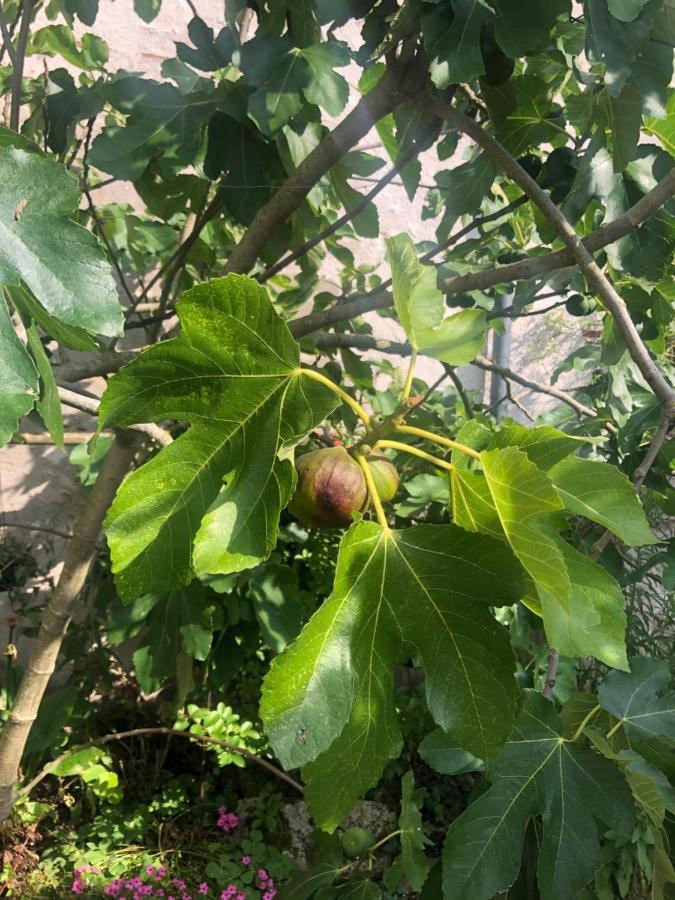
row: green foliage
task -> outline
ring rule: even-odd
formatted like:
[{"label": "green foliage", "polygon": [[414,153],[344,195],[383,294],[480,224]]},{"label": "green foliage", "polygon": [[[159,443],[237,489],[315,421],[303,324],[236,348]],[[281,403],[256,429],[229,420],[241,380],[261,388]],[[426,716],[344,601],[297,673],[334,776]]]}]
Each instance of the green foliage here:
[{"label": "green foliage", "polygon": [[[0,96],[21,133],[0,126],[0,445],[31,428],[21,422],[34,408],[56,446],[67,446],[58,392],[63,365],[111,376],[100,404],[98,438],[69,456],[87,492],[98,478],[115,430],[159,423],[174,439],[161,449],[142,449],[104,522],[111,560],[103,551],[61,651],[65,684],[40,709],[21,767],[27,781],[71,747],[15,814],[19,828],[39,826],[46,847],[36,872],[7,880],[16,896],[61,896],[72,864],[102,865],[111,875],[140,870],[168,847],[192,879],[198,857],[207,860],[208,877],[259,892],[240,857],[250,855],[277,877],[289,875],[279,811],[289,798],[264,786],[236,748],[299,771],[315,823],[332,833],[369,794],[391,808],[402,796],[398,830],[359,846],[359,861],[348,860],[337,834],[315,836],[307,868],[292,875],[279,896],[342,900],[392,898],[412,890],[426,898],[492,898],[499,891],[543,899],[628,896],[648,883],[656,899],[675,881],[668,837],[673,814],[673,696],[669,692],[673,439],[658,440],[665,405],[653,395],[652,363],[673,382],[672,197],[637,228],[633,211],[673,168],[673,26],[668,0],[440,0],[396,3],[226,1],[223,28],[195,14],[159,77],[114,70],[96,28],[99,0],[49,0],[29,29],[26,53],[46,58],[46,68],[29,64],[21,84],[0,67]],[[301,526],[287,508],[296,480],[295,451],[323,447],[389,456],[401,478],[398,492],[371,493],[342,537]],[[454,105],[516,157],[587,244],[633,321],[620,326],[603,298],[560,246],[559,233],[486,149],[477,149],[445,124],[426,100]],[[523,318],[523,361],[551,374],[543,391],[566,401],[521,424],[533,409],[519,388],[539,389],[529,370],[508,377],[511,394],[494,408],[454,369],[497,355],[506,317]],[[9,601],[10,642],[34,636],[44,606],[42,594],[23,583],[40,573],[18,545],[0,533],[0,585]],[[389,282],[377,255],[361,251],[388,228],[378,210],[387,207],[401,220],[395,229],[420,233],[410,217],[422,204],[438,241],[386,237]],[[155,735],[95,744],[109,732],[159,724],[216,738],[230,747]],[[241,803],[248,834],[212,840],[211,803]],[[8,646],[2,695],[6,719],[27,660]],[[102,182],[129,181],[130,202],[100,202]],[[414,361],[440,362],[451,381],[433,385]],[[134,0],[134,12],[150,23],[160,13],[161,0]],[[18,0],[1,4],[18,53]],[[378,198],[380,178],[405,190]],[[124,368],[115,342],[126,332]]]},{"label": "green foliage", "polygon": [[[274,750],[286,767],[304,766],[308,803],[317,821],[332,831],[359,797],[378,779],[386,762],[400,753],[401,743],[392,701],[393,669],[413,648],[425,664],[427,701],[432,715],[460,744],[484,758],[492,757],[508,732],[515,699],[511,655],[505,635],[489,614],[488,604],[502,605],[513,601],[523,589],[514,559],[491,539],[467,534],[450,526],[426,526],[389,533],[372,522],[355,525],[343,539],[338,560],[334,592],[304,629],[300,638],[274,664],[266,679],[260,711]],[[441,653],[444,666],[435,665]],[[480,644],[472,635],[481,633]]]},{"label": "green foliage", "polygon": [[[192,427],[128,480],[118,494],[108,516],[106,528],[120,595],[129,601],[149,590],[168,589],[189,583],[195,574],[238,572],[268,557],[276,542],[279,512],[287,503],[294,485],[294,471],[287,452],[303,435],[322,420],[334,404],[325,388],[300,388],[298,348],[281,319],[275,313],[264,290],[248,279],[232,276],[195,289],[181,301],[182,337],[147,351],[112,380],[102,402],[100,425],[127,425],[139,421],[173,418],[192,421]],[[143,406],[128,403],[129,392],[144,394]],[[168,535],[174,548],[170,566],[165,565]],[[169,376],[179,366],[180,376]]]}]

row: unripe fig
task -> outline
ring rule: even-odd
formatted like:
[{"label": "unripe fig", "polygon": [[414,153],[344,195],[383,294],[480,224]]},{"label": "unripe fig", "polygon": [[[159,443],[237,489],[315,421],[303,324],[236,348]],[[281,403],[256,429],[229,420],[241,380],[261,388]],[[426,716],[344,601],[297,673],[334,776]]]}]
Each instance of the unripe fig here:
[{"label": "unripe fig", "polygon": [[367,829],[359,827],[353,827],[346,830],[342,836],[342,846],[346,857],[350,859],[355,859],[365,855],[375,843],[375,839],[372,833]]},{"label": "unripe fig", "polygon": [[352,513],[362,510],[367,498],[367,487],[364,474],[359,464],[348,453],[344,447],[339,446],[309,452],[298,458],[295,463],[298,479],[296,490],[289,505],[289,510],[302,524],[329,527],[342,527],[352,523]]},{"label": "unripe fig", "polygon": [[571,315],[576,316],[584,316],[593,312],[597,306],[596,302],[593,297],[588,297],[578,294],[574,294],[568,298],[565,304],[566,311]]},{"label": "unripe fig", "polygon": [[399,475],[393,463],[385,457],[371,455],[367,457],[367,462],[379,497],[382,502],[388,502],[394,498],[397,492],[399,484]]}]

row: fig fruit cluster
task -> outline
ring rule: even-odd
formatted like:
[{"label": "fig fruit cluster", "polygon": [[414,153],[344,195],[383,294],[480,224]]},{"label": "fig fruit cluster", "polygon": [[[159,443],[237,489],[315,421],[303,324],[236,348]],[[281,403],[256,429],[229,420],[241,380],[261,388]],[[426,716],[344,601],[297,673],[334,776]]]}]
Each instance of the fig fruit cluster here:
[{"label": "fig fruit cluster", "polygon": [[[353,513],[366,511],[368,504],[368,491],[365,475],[360,465],[343,446],[312,451],[299,457],[295,464],[298,479],[296,490],[289,505],[289,511],[301,522],[306,525],[326,527],[342,527],[351,524]],[[378,494],[383,503],[393,499],[398,488],[399,480],[397,470],[388,459],[372,454],[366,458]]]}]

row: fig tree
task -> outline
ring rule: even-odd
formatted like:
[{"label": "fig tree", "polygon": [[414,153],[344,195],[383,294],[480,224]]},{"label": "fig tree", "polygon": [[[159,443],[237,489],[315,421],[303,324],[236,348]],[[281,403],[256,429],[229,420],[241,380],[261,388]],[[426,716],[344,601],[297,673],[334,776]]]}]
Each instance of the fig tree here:
[{"label": "fig tree", "polygon": [[359,827],[353,827],[346,830],[342,836],[342,846],[346,857],[350,859],[356,859],[366,854],[375,843],[375,839],[372,833],[367,829]]},{"label": "fig tree", "polygon": [[301,522],[306,525],[330,527],[342,527],[352,523],[352,513],[362,510],[367,502],[367,487],[364,474],[359,464],[352,458],[344,447],[339,446],[309,452],[298,458],[295,463],[298,479],[296,490],[289,505],[289,511]]},{"label": "fig tree", "polygon": [[391,461],[384,457],[373,455],[367,456],[367,461],[379,497],[382,502],[387,502],[393,499],[398,489],[399,483],[399,476],[395,467]]}]

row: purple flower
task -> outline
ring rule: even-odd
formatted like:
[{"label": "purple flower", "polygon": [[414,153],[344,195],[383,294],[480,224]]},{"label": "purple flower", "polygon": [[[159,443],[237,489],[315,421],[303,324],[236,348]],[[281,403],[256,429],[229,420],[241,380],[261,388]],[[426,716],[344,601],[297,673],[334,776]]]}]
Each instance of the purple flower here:
[{"label": "purple flower", "polygon": [[241,858],[241,863],[244,865],[249,865],[251,861],[251,860],[250,856],[246,855]]},{"label": "purple flower", "polygon": [[208,893],[209,889],[208,884],[205,882],[199,884],[198,891],[198,893],[202,895],[206,895]]}]

